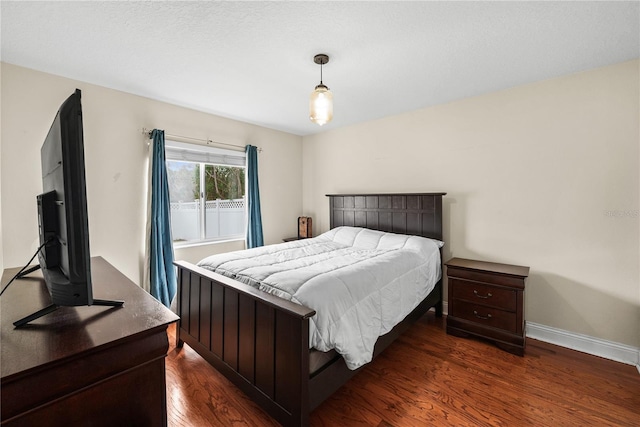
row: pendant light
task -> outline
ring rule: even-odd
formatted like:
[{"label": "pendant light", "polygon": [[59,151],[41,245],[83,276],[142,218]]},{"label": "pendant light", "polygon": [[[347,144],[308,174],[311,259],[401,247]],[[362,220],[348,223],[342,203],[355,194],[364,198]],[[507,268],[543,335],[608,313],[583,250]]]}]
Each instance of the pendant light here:
[{"label": "pendant light", "polygon": [[315,123],[321,126],[331,121],[333,116],[333,95],[327,86],[324,85],[322,81],[322,66],[329,62],[329,56],[325,54],[319,54],[314,56],[314,63],[321,65],[321,75],[320,84],[316,86],[310,97],[310,120]]}]

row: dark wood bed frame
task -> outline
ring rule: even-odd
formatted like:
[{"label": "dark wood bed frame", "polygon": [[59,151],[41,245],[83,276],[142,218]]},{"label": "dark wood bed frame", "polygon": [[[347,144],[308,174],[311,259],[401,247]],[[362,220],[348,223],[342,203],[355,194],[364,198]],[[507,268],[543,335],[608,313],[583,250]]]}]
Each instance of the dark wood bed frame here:
[{"label": "dark wood bed frame", "polygon": [[[176,336],[178,346],[182,346],[185,342],[238,387],[269,414],[284,426],[308,426],[311,412],[360,370],[350,371],[340,356],[311,376],[309,372],[309,319],[316,313],[312,309],[271,295],[231,279],[183,261],[177,261],[178,277],[177,305],[180,318]],[[417,235],[442,240],[442,198],[446,193],[330,195],[330,228],[344,225],[405,234]],[[442,316],[442,278],[419,306],[391,331],[377,340],[374,357],[381,352],[429,309],[434,306],[437,316]]]}]

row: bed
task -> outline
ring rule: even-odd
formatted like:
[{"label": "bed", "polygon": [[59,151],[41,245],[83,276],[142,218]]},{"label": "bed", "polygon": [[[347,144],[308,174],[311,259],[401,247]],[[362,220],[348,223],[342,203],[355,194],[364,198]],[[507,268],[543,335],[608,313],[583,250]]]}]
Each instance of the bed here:
[{"label": "bed", "polygon": [[[176,336],[178,347],[186,343],[229,379],[276,420],[286,426],[304,426],[309,424],[309,414],[362,368],[360,363],[350,363],[335,350],[321,351],[309,348],[314,335],[315,310],[297,302],[297,297],[289,300],[258,289],[239,276],[232,278],[183,261],[177,261],[178,283],[177,306],[180,317]],[[328,195],[330,202],[330,230],[354,227],[406,235],[412,235],[442,241],[442,198],[445,193],[412,193],[406,194]],[[373,357],[381,352],[429,309],[434,306],[437,315],[442,316],[442,280],[441,274],[432,289],[402,321],[375,341]],[[440,272],[442,261],[438,258]]]}]

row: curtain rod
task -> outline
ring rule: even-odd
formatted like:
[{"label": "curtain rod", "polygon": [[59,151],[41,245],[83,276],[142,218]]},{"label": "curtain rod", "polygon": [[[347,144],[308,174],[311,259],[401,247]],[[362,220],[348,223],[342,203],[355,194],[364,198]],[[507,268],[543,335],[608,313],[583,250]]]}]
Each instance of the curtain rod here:
[{"label": "curtain rod", "polygon": [[[189,140],[203,142],[208,145],[214,144],[228,146],[238,148],[244,150],[245,148],[244,146],[216,141],[210,139],[206,139],[191,137],[165,133],[166,138],[176,138]],[[142,130],[143,135],[146,135],[151,140],[152,131],[144,127]],[[257,146],[258,152],[262,152],[262,148],[258,147]]]}]

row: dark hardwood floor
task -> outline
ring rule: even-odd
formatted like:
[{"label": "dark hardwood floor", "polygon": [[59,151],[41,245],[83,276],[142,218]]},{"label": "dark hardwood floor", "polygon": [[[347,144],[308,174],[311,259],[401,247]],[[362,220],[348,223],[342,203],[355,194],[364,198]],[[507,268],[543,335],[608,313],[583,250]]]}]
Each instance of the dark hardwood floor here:
[{"label": "dark hardwood floor", "polygon": [[[311,414],[311,426],[488,426],[640,426],[640,372],[634,367],[537,341],[528,339],[525,358],[509,354],[484,341],[453,337],[444,333],[444,319],[437,319],[431,311],[389,348]],[[175,348],[173,325],[170,329],[171,348],[167,359],[167,378],[169,426],[274,426],[278,425],[189,347]]]}]

